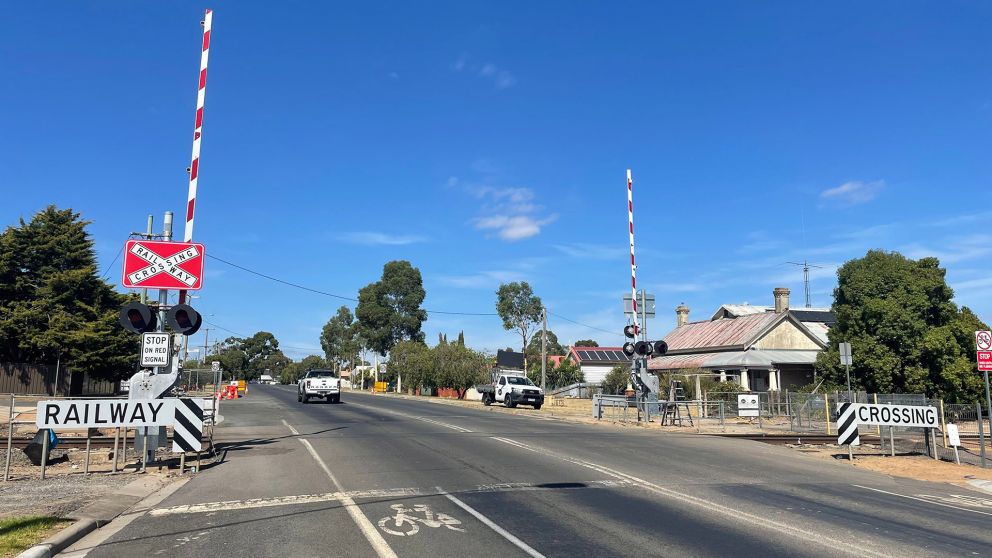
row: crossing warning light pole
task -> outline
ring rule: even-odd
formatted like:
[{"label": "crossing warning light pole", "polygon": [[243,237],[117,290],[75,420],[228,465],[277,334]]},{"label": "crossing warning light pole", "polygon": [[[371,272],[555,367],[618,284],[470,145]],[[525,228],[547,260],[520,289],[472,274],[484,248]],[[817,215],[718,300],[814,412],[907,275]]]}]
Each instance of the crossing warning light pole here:
[{"label": "crossing warning light pole", "polygon": [[[189,176],[188,195],[185,223],[184,242],[192,242],[198,180],[198,176],[202,129],[209,50],[212,24],[212,9],[206,9],[204,19],[201,23],[203,27],[200,67],[199,74],[191,162],[188,172]],[[180,303],[185,302],[186,291],[180,291]]]}]

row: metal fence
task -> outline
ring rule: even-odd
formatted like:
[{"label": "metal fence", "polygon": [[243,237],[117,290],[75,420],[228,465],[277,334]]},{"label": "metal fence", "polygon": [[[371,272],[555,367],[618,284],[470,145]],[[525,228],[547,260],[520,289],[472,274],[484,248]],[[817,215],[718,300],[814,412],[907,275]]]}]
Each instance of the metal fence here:
[{"label": "metal fence", "polygon": [[0,393],[12,393],[22,395],[34,394],[90,395],[115,394],[118,386],[117,382],[93,379],[89,374],[73,370],[65,365],[41,365],[18,363],[0,363]]},{"label": "metal fence", "polygon": [[[83,474],[91,473],[91,452],[96,449],[105,450],[112,449],[109,464],[104,464],[104,469],[109,466],[110,470],[101,472],[115,473],[130,467],[140,471],[148,464],[144,460],[146,450],[154,450],[154,447],[138,447],[136,441],[144,429],[124,427],[86,428],[58,431],[58,438],[65,452],[85,448]],[[50,461],[47,431],[40,431],[36,424],[36,410],[39,402],[52,400],[127,399],[123,397],[92,396],[88,397],[58,397],[43,395],[21,395],[9,394],[6,401],[0,400],[0,417],[6,442],[4,481],[11,480],[11,467],[15,460],[13,453],[22,451],[24,446],[40,437],[43,441],[44,449],[38,470],[41,479],[46,478],[46,471]],[[208,448],[212,448],[215,420],[218,415],[220,403],[212,393],[203,395],[211,401],[204,414],[203,439],[208,441]],[[168,439],[162,438],[163,443]]]}]

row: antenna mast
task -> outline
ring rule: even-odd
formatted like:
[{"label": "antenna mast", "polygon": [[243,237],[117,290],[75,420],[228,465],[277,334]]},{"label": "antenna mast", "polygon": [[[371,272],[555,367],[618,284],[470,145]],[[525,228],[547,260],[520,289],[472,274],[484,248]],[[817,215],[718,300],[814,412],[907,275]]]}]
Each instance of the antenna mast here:
[{"label": "antenna mast", "polygon": [[809,274],[810,268],[815,268],[822,269],[822,266],[811,264],[804,259],[802,263],[796,262],[785,262],[788,264],[799,266],[803,268],[804,278],[804,285],[805,305],[806,309],[811,307],[809,280]]}]

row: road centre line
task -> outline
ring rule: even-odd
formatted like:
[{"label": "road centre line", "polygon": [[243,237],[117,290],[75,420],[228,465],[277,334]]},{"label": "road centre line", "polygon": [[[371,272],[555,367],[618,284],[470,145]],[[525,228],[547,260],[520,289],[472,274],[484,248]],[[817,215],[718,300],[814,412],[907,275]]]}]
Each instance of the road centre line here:
[{"label": "road centre line", "polygon": [[918,501],[954,509],[983,515],[992,516],[992,513],[988,512],[956,506],[931,500],[907,495],[900,494],[879,489],[855,484],[851,485],[855,487],[877,492],[899,497]]},{"label": "road centre line", "polygon": [[516,546],[533,558],[544,558],[544,556],[521,540],[501,527],[490,519],[462,501],[438,487],[438,489],[445,497],[470,514],[508,541]]},{"label": "road centre line", "polygon": [[[258,508],[308,504],[339,501],[344,498],[359,499],[394,499],[442,495],[440,491],[435,487],[430,489],[410,488],[376,489],[316,494],[298,495],[203,503],[155,509],[148,513],[152,516],[159,516],[208,513]],[[634,486],[633,482],[610,479],[563,484],[507,483],[484,484],[465,490],[454,491],[456,494],[531,491],[571,490],[591,488],[628,488]]]},{"label": "road centre line", "polygon": [[[888,556],[866,548],[868,541],[840,540],[737,509],[731,508],[706,499],[669,489],[631,475],[610,469],[604,466],[574,458],[554,452],[537,448],[504,437],[491,437],[491,439],[529,451],[558,459],[597,471],[615,478],[632,481],[642,488],[662,496],[668,497],[706,510],[724,515],[736,520],[747,520],[761,526],[793,535],[803,540],[817,543],[828,547],[834,554],[838,550],[853,556]],[[858,548],[851,548],[855,543],[864,545]]]},{"label": "road centre line", "polygon": [[[343,487],[307,439],[299,438],[300,442],[304,445],[326,474],[337,490],[342,495],[339,499],[341,503],[380,558],[397,558],[396,554],[371,522],[364,514],[351,497],[346,496]],[[299,432],[283,418],[283,423],[293,435],[300,436]]]},{"label": "road centre line", "polygon": [[455,425],[431,419],[425,417],[412,415],[393,410],[356,403],[348,403],[351,405],[383,412],[434,424],[465,433],[472,433],[473,431],[469,429]]}]

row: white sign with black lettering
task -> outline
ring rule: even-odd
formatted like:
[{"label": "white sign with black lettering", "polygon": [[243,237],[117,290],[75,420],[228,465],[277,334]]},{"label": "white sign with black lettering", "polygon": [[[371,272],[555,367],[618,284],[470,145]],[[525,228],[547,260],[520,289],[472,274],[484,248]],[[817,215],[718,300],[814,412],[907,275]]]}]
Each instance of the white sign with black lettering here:
[{"label": "white sign with black lettering", "polygon": [[141,358],[140,362],[142,367],[166,367],[169,365],[172,349],[171,335],[168,333],[142,333]]},{"label": "white sign with black lettering", "polygon": [[743,417],[759,417],[759,396],[755,394],[738,394],[738,416]]},{"label": "white sign with black lettering", "polygon": [[903,427],[935,428],[939,426],[939,417],[936,407],[929,406],[872,404],[853,404],[856,422],[863,425],[877,425]]},{"label": "white sign with black lettering", "polygon": [[54,430],[125,426],[129,427],[162,426],[172,425],[174,420],[176,399],[137,400],[120,399],[108,400],[64,400],[42,401],[37,404],[36,426]]}]

